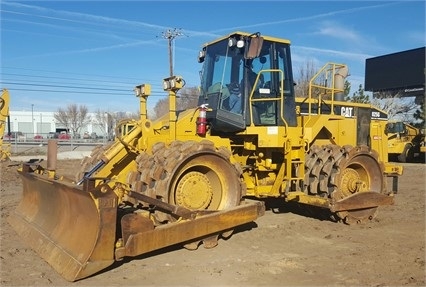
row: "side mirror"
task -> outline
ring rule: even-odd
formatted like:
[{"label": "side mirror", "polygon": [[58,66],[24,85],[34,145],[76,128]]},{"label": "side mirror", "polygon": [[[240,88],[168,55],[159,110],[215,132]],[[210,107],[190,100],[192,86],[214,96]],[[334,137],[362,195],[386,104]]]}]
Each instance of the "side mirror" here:
[{"label": "side mirror", "polygon": [[257,37],[252,37],[249,44],[248,50],[245,56],[246,59],[253,59],[259,57],[261,52],[262,47],[264,38],[259,36],[255,36]]}]

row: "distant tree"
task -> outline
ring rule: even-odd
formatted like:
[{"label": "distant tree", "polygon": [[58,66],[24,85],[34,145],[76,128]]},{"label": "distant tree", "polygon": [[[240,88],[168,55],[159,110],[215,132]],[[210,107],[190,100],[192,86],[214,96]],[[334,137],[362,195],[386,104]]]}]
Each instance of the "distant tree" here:
[{"label": "distant tree", "polygon": [[189,87],[181,90],[180,94],[179,92],[179,97],[177,101],[177,109],[180,110],[184,110],[197,107],[199,96],[199,91],[197,87]]},{"label": "distant tree", "polygon": [[351,83],[347,80],[345,80],[344,87],[344,97],[348,97],[346,96],[349,95],[351,88]]},{"label": "distant tree", "polygon": [[[197,87],[187,87],[189,88],[184,88],[178,92],[176,103],[177,107],[176,106],[177,110],[184,110],[197,107],[198,102],[199,92]],[[169,98],[163,98],[158,101],[154,107],[154,112],[153,119],[156,119],[168,113],[169,109]]]},{"label": "distant tree", "polygon": [[[309,97],[309,87],[310,83],[313,78],[317,73],[319,69],[315,66],[313,60],[307,60],[305,64],[299,67],[298,75],[295,76],[295,83],[296,81],[295,90],[295,95],[298,97]],[[312,88],[311,95],[312,98],[318,98],[320,94],[324,100],[330,100],[330,94],[326,94],[327,91],[320,87],[330,87],[332,82],[326,79],[325,74],[321,74],[316,77],[313,83],[315,86]],[[345,80],[344,85],[344,96],[346,96],[350,93],[351,86],[349,81]]]},{"label": "distant tree", "polygon": [[98,109],[95,113],[93,121],[95,125],[99,127],[99,129],[110,139],[114,137],[116,125],[122,120],[127,119],[135,119],[135,120],[139,119],[139,113],[131,113],[131,114],[123,112],[111,112]]},{"label": "distant tree", "polygon": [[115,123],[114,116],[115,115],[111,113],[100,109],[98,109],[95,113],[93,122],[102,132],[107,138],[110,138],[113,134]]},{"label": "distant tree", "polygon": [[[358,88],[358,91],[354,92],[352,96],[349,96],[349,92],[345,97],[345,101],[349,101],[357,103],[370,103],[369,95],[366,94],[361,84],[360,84]],[[349,90],[350,88],[350,83],[349,85]],[[346,91],[346,87],[345,88],[345,93]],[[345,85],[346,86],[346,82]]]},{"label": "distant tree", "polygon": [[78,134],[80,129],[85,126],[89,123],[88,109],[86,106],[82,105],[79,106],[75,104],[69,104],[65,109],[59,108],[55,114],[54,112],[54,117],[56,121],[57,121],[61,124],[74,135]]},{"label": "distant tree", "polygon": [[167,98],[163,98],[159,100],[158,100],[154,107],[154,113],[153,118],[154,120],[166,114],[169,110],[169,99]]},{"label": "distant tree", "polygon": [[317,70],[312,60],[308,60],[302,65],[299,68],[297,76],[295,78],[296,85],[295,86],[295,95],[298,97],[307,97],[309,92],[309,83],[313,76],[316,74]]},{"label": "distant tree", "polygon": [[425,121],[426,116],[425,111],[425,105],[424,98],[422,99],[420,99],[416,102],[419,104],[419,108],[414,112],[413,116],[416,121],[418,122],[414,124],[414,125],[419,128],[424,129],[426,128]]},{"label": "distant tree", "polygon": [[399,93],[395,94],[387,92],[380,92],[374,94],[374,99],[372,104],[385,111],[388,115],[388,119],[399,119],[406,122],[412,123],[415,121],[414,114],[417,109],[418,105],[416,104],[414,99],[406,98],[402,97]]}]

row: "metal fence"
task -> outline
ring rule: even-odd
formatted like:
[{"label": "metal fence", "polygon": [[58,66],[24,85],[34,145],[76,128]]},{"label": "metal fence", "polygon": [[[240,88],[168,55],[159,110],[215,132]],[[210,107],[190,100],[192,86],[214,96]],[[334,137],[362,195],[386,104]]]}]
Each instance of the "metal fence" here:
[{"label": "metal fence", "polygon": [[54,133],[54,132],[39,134],[26,133],[18,132],[11,132],[10,135],[6,133],[3,137],[3,142],[16,143],[46,143],[50,139],[56,139],[60,142],[69,143],[100,143],[100,144],[108,142],[110,139],[110,137],[103,135],[98,135],[94,133],[90,134],[86,133],[82,135],[73,135],[65,133]]}]

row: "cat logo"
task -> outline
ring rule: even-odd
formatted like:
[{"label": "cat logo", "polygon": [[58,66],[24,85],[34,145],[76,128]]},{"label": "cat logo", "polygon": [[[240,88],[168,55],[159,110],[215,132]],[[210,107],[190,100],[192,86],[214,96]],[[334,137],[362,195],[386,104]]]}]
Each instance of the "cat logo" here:
[{"label": "cat logo", "polygon": [[352,117],[353,115],[353,107],[341,107],[341,115],[344,115],[346,117]]}]

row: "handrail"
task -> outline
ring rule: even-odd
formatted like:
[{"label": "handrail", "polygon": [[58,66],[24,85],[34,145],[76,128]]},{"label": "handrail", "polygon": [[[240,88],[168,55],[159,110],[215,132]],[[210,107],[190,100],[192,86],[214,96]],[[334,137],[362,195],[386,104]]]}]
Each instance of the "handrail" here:
[{"label": "handrail", "polygon": [[321,114],[321,103],[325,101],[324,97],[330,97],[331,107],[331,114],[335,113],[334,112],[334,104],[336,95],[344,93],[344,80],[348,74],[348,70],[347,65],[343,64],[328,62],[313,76],[309,82],[308,99],[308,122],[311,116],[312,112],[312,105],[315,99],[313,96],[313,93],[318,91],[318,98],[316,99],[318,103],[318,114]]},{"label": "handrail", "polygon": [[284,117],[284,74],[282,70],[278,69],[264,69],[260,71],[259,72],[253,85],[255,88],[256,86],[259,81],[261,74],[268,73],[279,73],[280,89],[279,97],[275,97],[253,98],[255,93],[256,89],[252,89],[249,95],[249,104],[250,120],[252,126],[253,124],[253,108],[252,104],[255,102],[263,102],[276,101],[280,101],[280,112],[279,116],[282,121],[284,124],[285,131],[284,132],[284,136],[286,136],[287,135],[288,125]]}]

